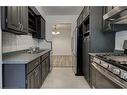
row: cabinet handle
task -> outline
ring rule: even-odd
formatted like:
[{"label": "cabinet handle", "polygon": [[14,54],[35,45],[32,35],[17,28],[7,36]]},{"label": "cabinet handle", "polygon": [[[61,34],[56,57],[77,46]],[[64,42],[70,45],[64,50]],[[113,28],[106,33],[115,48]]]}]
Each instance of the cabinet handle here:
[{"label": "cabinet handle", "polygon": [[8,23],[8,19],[6,17],[6,23]]},{"label": "cabinet handle", "polygon": [[18,26],[20,31],[21,29],[21,25],[19,21]]},{"label": "cabinet handle", "polygon": [[23,29],[23,23],[22,25],[22,31]]},{"label": "cabinet handle", "polygon": [[23,25],[21,23],[21,32],[23,29]]},{"label": "cabinet handle", "polygon": [[38,70],[35,70],[35,76],[39,75],[38,74]]},{"label": "cabinet handle", "polygon": [[35,65],[36,66],[40,63],[38,62],[36,62]]}]

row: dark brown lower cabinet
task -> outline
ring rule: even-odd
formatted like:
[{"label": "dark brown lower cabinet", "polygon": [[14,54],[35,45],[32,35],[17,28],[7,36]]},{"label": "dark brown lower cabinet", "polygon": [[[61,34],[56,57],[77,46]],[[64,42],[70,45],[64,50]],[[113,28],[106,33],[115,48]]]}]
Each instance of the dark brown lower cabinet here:
[{"label": "dark brown lower cabinet", "polygon": [[42,73],[42,85],[47,76],[49,72],[50,68],[49,65],[50,67],[49,61],[49,57],[48,57],[43,61],[41,62],[42,70],[41,68],[42,72],[41,75]]},{"label": "dark brown lower cabinet", "polygon": [[48,69],[47,58],[45,61],[45,76],[49,75],[48,74]]},{"label": "dark brown lower cabinet", "polygon": [[27,64],[3,64],[3,88],[9,89],[12,88],[17,88],[15,89],[19,88],[17,89],[22,88],[29,88],[27,89],[34,88],[39,88],[41,87],[49,72],[50,66],[49,68],[50,64],[49,66],[50,63],[49,58],[49,53],[47,53]]},{"label": "dark brown lower cabinet", "polygon": [[40,88],[42,85],[45,79],[48,74],[46,71],[47,67],[46,66],[46,60],[45,62],[46,58],[39,66],[34,69],[31,73],[27,75],[27,88]]},{"label": "dark brown lower cabinet", "polygon": [[33,71],[28,75],[27,76],[27,88],[34,88],[35,86],[35,81],[34,83],[35,79],[35,71]]},{"label": "dark brown lower cabinet", "polygon": [[41,65],[39,65],[35,70],[35,79],[34,77],[35,81],[34,79],[35,87],[36,88],[40,88],[42,86],[41,81]]},{"label": "dark brown lower cabinet", "polygon": [[38,66],[38,67],[29,74],[27,76],[27,88],[40,88],[42,84],[41,83],[41,65]]},{"label": "dark brown lower cabinet", "polygon": [[45,70],[46,69],[45,66],[45,61],[44,61],[41,63],[42,67],[42,85],[46,77]]}]

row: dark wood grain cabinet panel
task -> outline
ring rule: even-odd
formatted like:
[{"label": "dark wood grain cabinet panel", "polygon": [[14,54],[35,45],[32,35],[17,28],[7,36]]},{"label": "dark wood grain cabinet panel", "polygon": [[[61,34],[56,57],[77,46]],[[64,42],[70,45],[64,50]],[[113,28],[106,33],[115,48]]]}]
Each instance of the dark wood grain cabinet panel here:
[{"label": "dark wood grain cabinet panel", "polygon": [[28,75],[27,76],[27,88],[35,88],[35,71],[33,71]]},{"label": "dark wood grain cabinet panel", "polygon": [[7,25],[7,28],[12,29],[18,31],[20,31],[20,17],[19,12],[20,8],[18,7],[6,7],[7,15],[6,21]]},{"label": "dark wood grain cabinet panel", "polygon": [[22,6],[11,6],[7,7],[3,7],[1,8],[2,10],[2,30],[6,32],[10,32],[16,34],[23,35],[28,33],[28,7]]},{"label": "dark wood grain cabinet panel", "polygon": [[31,62],[27,64],[27,74],[30,72],[40,64],[40,58],[38,58],[36,59]]},{"label": "dark wood grain cabinet panel", "polygon": [[25,7],[20,7],[21,9],[20,8],[21,13],[20,11],[21,14],[20,15],[22,27],[21,25],[21,31],[25,33],[28,33],[28,7],[27,7],[23,6]]},{"label": "dark wood grain cabinet panel", "polygon": [[39,65],[35,70],[35,76],[34,80],[35,84],[35,88],[40,88],[42,84],[41,83],[42,79],[41,81],[41,65]]},{"label": "dark wood grain cabinet panel", "polygon": [[41,39],[45,39],[45,22],[44,18],[40,15],[38,16],[37,17],[37,29],[36,33],[33,34],[33,37],[36,38]]},{"label": "dark wood grain cabinet panel", "polygon": [[42,66],[42,74],[41,72],[42,76],[42,83],[43,83],[46,77],[45,71],[46,67],[45,69],[45,64],[46,64],[44,60],[41,64]]},{"label": "dark wood grain cabinet panel", "polygon": [[27,75],[27,88],[40,88],[42,84],[41,83],[41,65],[40,65],[34,69],[31,73]]}]

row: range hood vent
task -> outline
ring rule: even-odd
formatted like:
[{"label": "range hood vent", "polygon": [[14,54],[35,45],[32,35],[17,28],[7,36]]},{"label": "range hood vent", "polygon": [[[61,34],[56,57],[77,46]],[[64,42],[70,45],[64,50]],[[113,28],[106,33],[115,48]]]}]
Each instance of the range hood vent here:
[{"label": "range hood vent", "polygon": [[[113,9],[104,15],[103,18],[105,20],[113,21],[117,19],[115,18],[118,18],[120,13],[126,10],[127,10],[127,7],[125,6],[120,6],[113,8]],[[117,24],[121,23],[122,19],[123,20],[127,17],[122,17],[118,19],[117,20],[121,21],[116,23],[119,23]],[[127,21],[127,20],[126,21],[122,21],[125,22]]]},{"label": "range hood vent", "polygon": [[127,15],[123,16],[114,21],[114,24],[127,24]]}]

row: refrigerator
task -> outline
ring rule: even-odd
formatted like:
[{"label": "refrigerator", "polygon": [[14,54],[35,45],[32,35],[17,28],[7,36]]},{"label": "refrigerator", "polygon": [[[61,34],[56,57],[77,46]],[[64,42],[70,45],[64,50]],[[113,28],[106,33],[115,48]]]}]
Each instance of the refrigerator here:
[{"label": "refrigerator", "polygon": [[72,34],[71,42],[71,46],[72,56],[72,68],[75,74],[77,73],[77,29],[76,27]]},{"label": "refrigerator", "polygon": [[83,43],[82,45],[83,40],[83,36],[82,32],[83,34],[82,30],[82,26],[79,28],[75,28],[75,30],[73,32],[72,39],[71,44],[72,42],[72,58],[73,66],[72,67],[74,72],[76,76],[83,76],[82,67],[82,47]]}]

